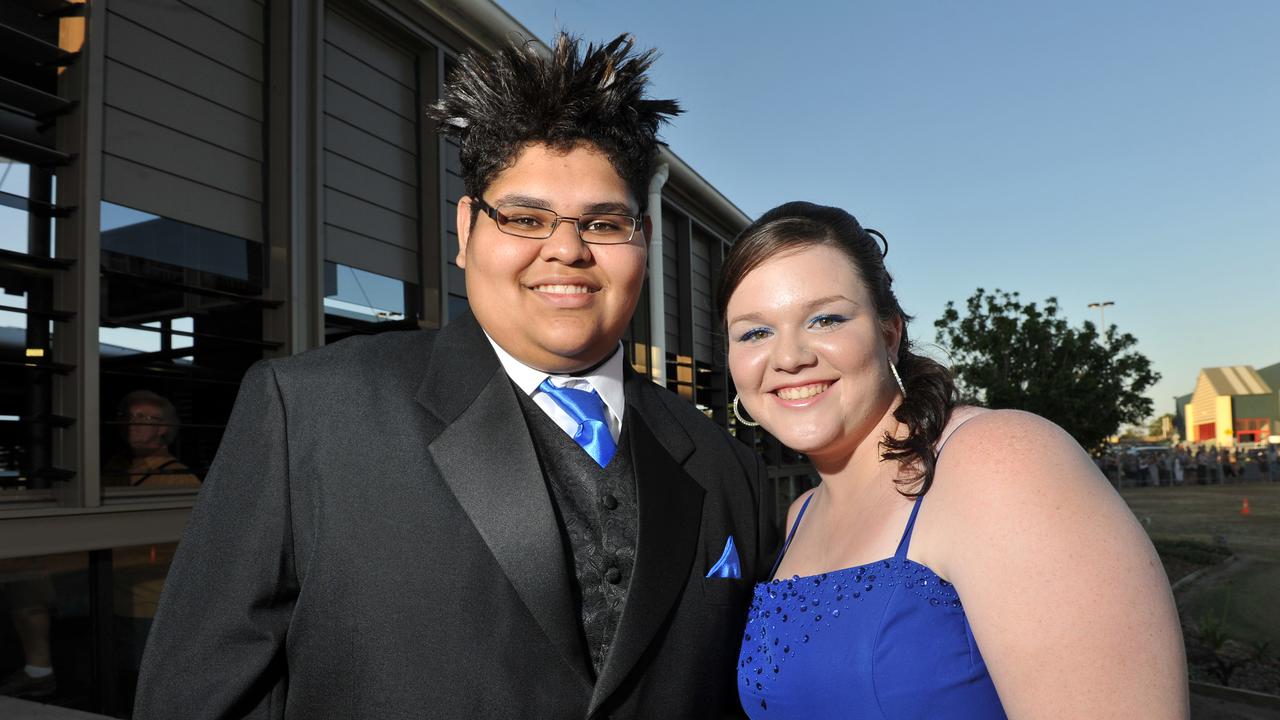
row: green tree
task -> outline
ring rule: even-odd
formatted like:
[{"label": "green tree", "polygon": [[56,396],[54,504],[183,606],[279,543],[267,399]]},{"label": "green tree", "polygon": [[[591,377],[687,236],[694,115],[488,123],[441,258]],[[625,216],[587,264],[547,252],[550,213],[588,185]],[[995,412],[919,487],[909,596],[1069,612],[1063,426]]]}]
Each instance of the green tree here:
[{"label": "green tree", "polygon": [[1165,419],[1168,418],[1171,427],[1175,419],[1174,415],[1170,413],[1165,413],[1154,418],[1148,426],[1147,430],[1149,437],[1158,437],[1164,435],[1164,431]]},{"label": "green tree", "polygon": [[1160,379],[1147,358],[1135,349],[1137,341],[1130,333],[1119,334],[1114,324],[1101,336],[1093,322],[1086,321],[1080,329],[1072,326],[1060,315],[1056,298],[1048,298],[1042,307],[1020,301],[1019,294],[978,288],[967,302],[964,317],[950,301],[941,319],[935,322],[938,343],[949,351],[961,398],[993,408],[1019,409],[1038,414],[1060,425],[1086,449],[1096,449],[1123,424],[1141,424],[1152,412],[1152,402],[1141,394]]}]

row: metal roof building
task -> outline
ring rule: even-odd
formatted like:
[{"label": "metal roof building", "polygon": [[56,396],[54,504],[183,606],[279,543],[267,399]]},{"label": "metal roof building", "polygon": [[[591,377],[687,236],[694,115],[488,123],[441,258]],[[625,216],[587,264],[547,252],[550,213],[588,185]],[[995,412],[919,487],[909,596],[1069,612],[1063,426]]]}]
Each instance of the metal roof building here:
[{"label": "metal roof building", "polygon": [[1240,443],[1263,443],[1280,434],[1280,363],[1258,370],[1246,365],[1202,369],[1189,402],[1181,407],[1186,441],[1191,442],[1230,446]]}]

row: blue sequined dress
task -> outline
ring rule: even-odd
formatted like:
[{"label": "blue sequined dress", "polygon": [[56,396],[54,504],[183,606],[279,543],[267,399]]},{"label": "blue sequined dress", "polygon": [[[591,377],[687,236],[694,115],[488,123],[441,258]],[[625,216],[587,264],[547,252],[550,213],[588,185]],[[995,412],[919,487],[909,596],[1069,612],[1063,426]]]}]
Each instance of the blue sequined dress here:
[{"label": "blue sequined dress", "polygon": [[[927,567],[906,558],[919,507],[917,500],[893,558],[813,576],[795,577],[757,584],[739,656],[739,695],[745,711],[754,720],[766,718],[816,720],[827,718],[982,720],[1006,717],[990,676],[976,644],[955,588]],[[809,504],[806,499],[783,546],[784,556]]]}]

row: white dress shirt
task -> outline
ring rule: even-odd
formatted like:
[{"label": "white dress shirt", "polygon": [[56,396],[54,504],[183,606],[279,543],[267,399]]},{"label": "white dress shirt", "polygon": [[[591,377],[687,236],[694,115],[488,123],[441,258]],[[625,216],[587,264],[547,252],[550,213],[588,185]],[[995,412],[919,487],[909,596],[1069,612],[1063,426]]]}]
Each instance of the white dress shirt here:
[{"label": "white dress shirt", "polygon": [[625,404],[623,384],[623,365],[625,353],[621,345],[609,359],[588,374],[580,376],[555,375],[527,366],[508,353],[485,333],[508,377],[524,392],[563,430],[572,438],[578,431],[578,423],[553,399],[537,387],[549,377],[554,386],[583,390],[595,390],[604,402],[609,429],[616,444],[619,438]]}]

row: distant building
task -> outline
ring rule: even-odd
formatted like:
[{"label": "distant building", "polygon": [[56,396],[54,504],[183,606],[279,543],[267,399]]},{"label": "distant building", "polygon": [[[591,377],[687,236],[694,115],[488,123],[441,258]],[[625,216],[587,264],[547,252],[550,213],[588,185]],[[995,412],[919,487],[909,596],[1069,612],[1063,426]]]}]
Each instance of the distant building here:
[{"label": "distant building", "polygon": [[1280,435],[1280,363],[1258,369],[1245,365],[1201,369],[1193,394],[1176,398],[1176,414],[1184,429],[1186,442],[1212,444],[1225,447],[1250,443],[1265,443]]},{"label": "distant building", "polygon": [[1175,410],[1173,414],[1174,418],[1173,422],[1175,430],[1178,435],[1175,441],[1191,441],[1191,436],[1185,434],[1183,430],[1187,427],[1186,418],[1186,406],[1190,404],[1194,393],[1174,397]]}]

